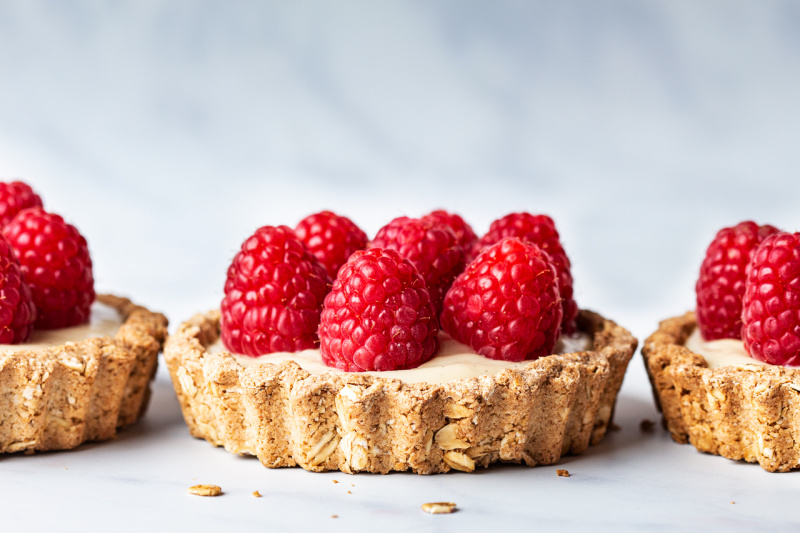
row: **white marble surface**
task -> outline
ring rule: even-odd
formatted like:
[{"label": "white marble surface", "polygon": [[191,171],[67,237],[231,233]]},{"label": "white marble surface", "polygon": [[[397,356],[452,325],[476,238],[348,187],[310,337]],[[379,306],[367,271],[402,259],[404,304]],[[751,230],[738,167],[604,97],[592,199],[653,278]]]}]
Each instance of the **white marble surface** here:
[{"label": "white marble surface", "polygon": [[[642,339],[664,318],[693,306],[693,283],[705,247],[717,229],[750,217],[798,231],[800,184],[800,8],[796,2],[379,2],[41,2],[0,0],[0,178],[23,177],[40,191],[47,206],[77,225],[90,241],[98,290],[125,294],[168,315],[173,324],[220,302],[225,269],[242,240],[260,224],[294,223],[313,211],[330,208],[350,216],[371,234],[394,215],[417,215],[441,206],[461,212],[482,233],[496,217],[515,210],[550,213],[556,219],[573,266],[578,303],[616,319]],[[731,462],[672,443],[664,431],[640,433],[640,420],[657,418],[639,355],[632,363],[618,403],[619,431],[585,454],[561,462],[574,476],[558,479],[555,468],[496,467],[477,474],[357,476],[268,469],[189,438],[165,373],[160,371],[146,420],[111,443],[88,445],[72,452],[0,457],[0,493],[4,529],[108,530],[109,519],[117,530],[234,530],[324,528],[339,530],[473,530],[503,526],[531,529],[595,530],[674,529],[680,525],[720,530],[785,529],[800,522],[793,504],[800,492],[796,474],[767,474],[757,466]],[[461,510],[450,516],[424,516],[419,504],[433,500],[456,500]],[[227,494],[214,500],[188,496],[185,488],[198,482],[219,483]]]}]

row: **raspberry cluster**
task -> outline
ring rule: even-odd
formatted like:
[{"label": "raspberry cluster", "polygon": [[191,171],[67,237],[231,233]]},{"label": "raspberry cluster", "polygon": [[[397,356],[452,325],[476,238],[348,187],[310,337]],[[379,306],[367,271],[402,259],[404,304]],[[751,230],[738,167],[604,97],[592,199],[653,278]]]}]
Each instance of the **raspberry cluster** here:
[{"label": "raspberry cluster", "polygon": [[73,225],[66,223],[61,216],[44,211],[40,197],[27,185],[21,182],[0,183],[0,222],[2,229],[0,240],[0,343],[20,343],[28,340],[33,329],[54,329],[77,325],[88,321],[91,305],[95,298],[91,259],[85,239]]},{"label": "raspberry cluster", "polygon": [[[417,367],[436,354],[440,325],[453,338],[471,346],[477,352],[491,358],[518,361],[550,354],[566,323],[573,325],[577,309],[572,298],[572,281],[567,258],[552,220],[544,215],[513,214],[494,222],[488,234],[479,240],[469,224],[457,214],[438,209],[418,219],[400,216],[382,227],[371,241],[350,219],[325,210],[304,218],[294,230],[284,226],[259,228],[242,246],[229,268],[221,310],[221,339],[230,350],[252,356],[279,351],[295,351],[319,346],[324,363],[345,371],[379,371]],[[474,253],[476,259],[467,265],[465,259]],[[564,321],[565,308],[572,318]]]},{"label": "raspberry cluster", "polygon": [[698,327],[704,339],[741,338],[749,354],[754,358],[771,364],[788,365],[800,365],[800,233],[787,233],[769,225],[760,226],[753,221],[745,221],[735,226],[724,228],[718,232],[708,249],[700,270],[700,275],[696,286]]},{"label": "raspberry cluster", "polygon": [[719,231],[708,248],[700,270],[700,274],[696,285],[697,313],[698,326],[703,337],[707,340],[741,337],[742,298],[745,291],[746,268],[756,247],[768,236],[780,231],[776,228],[768,225],[760,226],[751,221],[746,221],[732,227],[726,227]]}]

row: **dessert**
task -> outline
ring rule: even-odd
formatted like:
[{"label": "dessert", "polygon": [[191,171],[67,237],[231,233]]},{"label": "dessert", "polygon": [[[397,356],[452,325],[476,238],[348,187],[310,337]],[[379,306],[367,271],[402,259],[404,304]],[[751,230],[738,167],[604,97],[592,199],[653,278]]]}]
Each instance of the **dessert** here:
[{"label": "dessert", "polygon": [[[0,239],[0,330],[0,380],[0,453],[71,449],[86,441],[106,440],[114,437],[117,430],[133,423],[144,413],[150,394],[149,384],[155,373],[158,355],[166,335],[167,321],[163,315],[150,312],[126,299],[110,295],[95,296],[89,255],[84,238],[60,217],[43,211],[40,199],[37,205],[20,211],[4,225]],[[33,194],[29,187],[14,186],[28,196]]]},{"label": "dessert", "polygon": [[[225,341],[225,309],[199,314],[179,326],[165,344],[165,359],[190,433],[234,453],[256,456],[267,467],[299,466],[312,471],[374,472],[409,471],[426,474],[457,470],[469,472],[496,462],[555,464],[563,454],[580,453],[603,437],[612,418],[616,395],[637,342],[626,330],[594,313],[581,310],[576,319],[578,334],[561,336],[554,354],[519,362],[488,359],[438,329],[438,317],[430,315],[432,299],[423,278],[403,253],[381,246],[354,253],[340,269],[321,311],[322,350],[314,346],[297,352],[277,351],[253,357],[231,351]],[[293,285],[301,289],[273,314],[290,309],[293,300],[309,301],[304,292],[312,292],[298,279]],[[551,282],[547,290],[557,294],[556,275],[549,271]],[[251,289],[250,305],[259,304],[258,291]],[[555,304],[559,320],[552,319],[548,324],[558,328],[562,309]],[[263,263],[253,267],[280,270],[280,266]],[[281,331],[274,329],[261,333],[275,339]],[[431,358],[427,351],[438,344],[439,348]],[[528,247],[515,239],[513,246]],[[240,253],[247,254],[247,239]]]},{"label": "dessert", "polygon": [[[800,332],[800,235],[780,232],[769,226],[759,227],[750,221],[731,228],[723,229],[709,248],[698,283],[698,311],[663,321],[657,331],[646,340],[642,350],[657,404],[663,415],[664,424],[676,442],[693,444],[698,450],[737,460],[759,463],[765,470],[785,472],[800,466],[800,368],[790,366],[797,363]],[[721,264],[715,268],[722,287],[714,287],[706,264]],[[697,318],[701,313],[709,327],[704,328]],[[728,331],[727,338],[718,338],[720,331]],[[740,238],[732,239],[729,235],[739,232]],[[723,308],[727,309],[715,315],[711,312]]]}]

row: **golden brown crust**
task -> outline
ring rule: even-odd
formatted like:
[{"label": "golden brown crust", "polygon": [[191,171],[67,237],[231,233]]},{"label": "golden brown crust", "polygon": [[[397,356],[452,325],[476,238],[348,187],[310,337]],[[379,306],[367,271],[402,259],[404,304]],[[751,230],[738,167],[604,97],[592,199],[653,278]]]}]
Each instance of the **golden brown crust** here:
[{"label": "golden brown crust", "polygon": [[118,310],[124,321],[115,337],[90,338],[83,341],[40,349],[0,354],[0,453],[71,449],[86,441],[106,440],[115,436],[116,430],[132,424],[144,413],[150,394],[149,384],[155,374],[158,355],[167,333],[167,320],[163,315],[151,312],[125,299],[109,295],[98,295],[97,300]]},{"label": "golden brown crust", "polygon": [[703,357],[685,348],[686,340],[697,326],[694,313],[690,313],[661,322],[658,330],[645,341],[642,352],[657,403],[664,416],[664,423],[676,442],[693,444],[698,450],[737,460],[759,463],[765,470],[785,472],[800,467],[800,369],[766,365],[731,366],[709,369]]},{"label": "golden brown crust", "polygon": [[555,463],[564,454],[578,454],[602,438],[611,420],[617,393],[637,342],[628,331],[592,312],[581,311],[579,327],[594,338],[593,351],[545,357],[532,362],[521,370],[506,370],[495,376],[456,380],[441,385],[415,384],[362,374],[308,373],[293,362],[257,364],[244,369],[226,352],[211,354],[205,349],[219,338],[219,311],[210,311],[181,324],[165,345],[165,358],[190,433],[234,453],[256,455],[266,467],[299,466],[312,471],[340,470],[347,473],[405,471],[427,474],[455,470],[469,471],[500,461],[534,465]]}]

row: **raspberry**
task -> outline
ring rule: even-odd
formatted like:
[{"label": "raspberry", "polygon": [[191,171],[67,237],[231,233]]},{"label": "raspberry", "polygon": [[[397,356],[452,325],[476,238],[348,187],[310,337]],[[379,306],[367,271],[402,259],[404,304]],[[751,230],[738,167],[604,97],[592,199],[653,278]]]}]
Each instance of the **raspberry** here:
[{"label": "raspberry", "polygon": [[551,353],[561,331],[562,311],[555,269],[547,253],[535,245],[515,238],[507,238],[485,249],[454,282],[445,299],[441,326],[455,339],[470,346],[480,354],[492,359],[515,361],[537,358]]},{"label": "raspberry", "polygon": [[786,365],[800,365],[800,233],[788,233],[780,232],[765,238],[753,253],[747,271],[742,317],[742,337],[745,347],[751,356],[771,364]]},{"label": "raspberry", "polygon": [[477,237],[470,225],[464,221],[462,217],[457,214],[448,212],[443,210],[436,210],[420,218],[421,220],[439,223],[449,227],[454,233],[458,243],[466,257],[470,252],[477,241]]},{"label": "raspberry", "polygon": [[0,344],[14,344],[28,341],[36,318],[36,310],[29,287],[24,281],[19,262],[11,246],[5,238],[0,235]]},{"label": "raspberry", "polygon": [[43,205],[40,197],[33,191],[31,187],[24,183],[19,181],[15,181],[10,183],[0,182],[0,228],[9,223],[16,215],[21,210],[32,207],[40,207]]},{"label": "raspberry", "polygon": [[326,296],[319,329],[321,355],[327,365],[351,372],[374,370],[381,371],[414,368],[430,359],[437,348],[438,321],[424,280],[409,261],[393,250],[372,248],[354,253],[340,270],[330,293]]},{"label": "raspberry", "polygon": [[579,311],[573,297],[573,279],[571,273],[571,264],[561,244],[560,239],[553,220],[547,215],[532,215],[526,212],[509,214],[491,223],[489,231],[480,240],[473,249],[473,257],[477,256],[480,251],[506,237],[514,237],[535,244],[548,254],[556,270],[563,314],[562,331],[567,334],[572,333],[576,330],[575,320]]},{"label": "raspberry", "polygon": [[696,312],[699,329],[704,339],[709,340],[728,338],[741,338],[741,328],[742,300],[745,290],[746,268],[754,250],[766,237],[779,231],[773,225],[758,226],[755,222],[745,221],[733,227],[726,227],[719,231],[709,246],[701,266],[696,288],[697,307]]},{"label": "raspberry", "polygon": [[295,233],[326,268],[331,278],[335,277],[339,269],[347,260],[353,252],[366,248],[368,240],[367,235],[349,219],[328,211],[324,211],[319,213],[310,215],[301,221],[295,229]]},{"label": "raspberry", "polygon": [[253,356],[282,351],[293,352],[316,347],[318,341],[316,335],[323,300],[331,282],[325,268],[291,229],[285,226],[264,226],[246,239],[229,267],[221,307],[221,338],[226,347],[236,353]]},{"label": "raspberry", "polygon": [[88,322],[91,305],[95,298],[92,264],[86,240],[74,226],[65,222],[61,216],[47,212],[40,208],[36,207],[23,210],[1,230],[17,254],[25,281],[29,285],[37,311],[37,316],[34,326],[38,329],[54,329],[72,326]]},{"label": "raspberry", "polygon": [[455,234],[447,227],[434,222],[400,216],[379,230],[376,236],[368,246],[396,250],[413,265],[425,280],[438,315],[441,310],[444,296],[455,278],[464,269],[464,260],[463,253],[456,240]]}]

